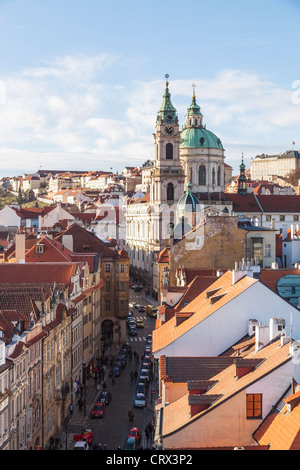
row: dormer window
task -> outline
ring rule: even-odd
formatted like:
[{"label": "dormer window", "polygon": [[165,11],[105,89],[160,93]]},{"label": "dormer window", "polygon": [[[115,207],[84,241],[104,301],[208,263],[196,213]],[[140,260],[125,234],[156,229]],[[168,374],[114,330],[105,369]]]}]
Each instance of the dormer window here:
[{"label": "dormer window", "polygon": [[44,252],[44,244],[40,244],[36,245],[35,249],[35,253],[38,254],[43,254]]}]

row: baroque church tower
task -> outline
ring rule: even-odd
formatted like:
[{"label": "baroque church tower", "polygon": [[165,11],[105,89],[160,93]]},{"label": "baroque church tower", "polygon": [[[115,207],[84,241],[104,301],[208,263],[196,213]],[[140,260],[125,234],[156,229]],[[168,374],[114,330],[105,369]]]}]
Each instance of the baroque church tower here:
[{"label": "baroque church tower", "polygon": [[209,131],[203,123],[203,117],[200,107],[196,102],[195,85],[193,87],[192,104],[188,107],[184,126],[181,132],[180,157],[186,176],[185,187],[188,183],[192,183],[193,191],[198,195],[201,193],[218,193],[223,192],[225,188],[224,169],[224,149],[221,141],[213,132]]},{"label": "baroque church tower", "polygon": [[[155,145],[155,155],[150,195],[151,204],[160,205],[166,204],[170,205],[176,203],[182,195],[184,191],[185,174],[181,164],[180,155],[180,145],[181,139],[179,127],[177,111],[172,104],[168,81],[167,81],[162,105],[157,114],[156,124],[154,137]],[[168,80],[168,75],[165,76]]]}]

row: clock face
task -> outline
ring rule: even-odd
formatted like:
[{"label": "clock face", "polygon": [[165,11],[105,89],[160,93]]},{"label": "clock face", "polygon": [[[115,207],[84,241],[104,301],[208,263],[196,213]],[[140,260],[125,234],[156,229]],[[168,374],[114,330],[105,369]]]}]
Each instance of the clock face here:
[{"label": "clock face", "polygon": [[165,129],[165,133],[169,135],[173,135],[174,133],[174,128],[171,126],[166,126]]}]

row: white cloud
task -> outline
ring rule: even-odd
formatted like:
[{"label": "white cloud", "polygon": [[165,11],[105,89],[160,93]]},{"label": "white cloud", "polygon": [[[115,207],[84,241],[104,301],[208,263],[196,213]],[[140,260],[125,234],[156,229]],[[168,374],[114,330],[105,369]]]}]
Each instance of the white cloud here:
[{"label": "white cloud", "polygon": [[[154,148],[153,135],[157,111],[161,107],[165,84],[160,80],[125,83],[104,82],[102,74],[110,69],[113,74],[117,63],[117,57],[104,54],[91,57],[78,55],[59,58],[40,67],[22,70],[19,76],[0,77],[0,82],[5,85],[5,102],[0,103],[0,155],[2,172],[14,164],[17,170],[27,165],[30,172],[38,168],[41,160],[48,159],[48,166],[71,168],[81,163],[84,168],[97,164],[97,168],[118,163],[123,166],[127,163],[142,164],[146,159],[153,158]],[[186,110],[191,102],[192,82],[196,82],[196,96],[208,128],[220,137],[226,150],[227,163],[238,161],[241,151],[245,152],[246,158],[263,152],[267,153],[284,151],[293,140],[300,141],[297,137],[300,120],[300,105],[293,101],[294,88],[288,89],[263,79],[258,75],[235,70],[223,70],[211,80],[198,79],[194,77],[190,80],[176,80],[169,82],[172,101],[179,113],[180,125],[184,124]],[[2,157],[9,154],[9,159]]]}]

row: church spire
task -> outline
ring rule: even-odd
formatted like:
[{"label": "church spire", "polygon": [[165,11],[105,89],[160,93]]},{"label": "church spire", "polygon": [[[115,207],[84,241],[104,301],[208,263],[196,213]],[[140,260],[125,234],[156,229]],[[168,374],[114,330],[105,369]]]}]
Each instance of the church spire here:
[{"label": "church spire", "polygon": [[163,123],[176,123],[178,122],[177,111],[173,105],[172,104],[171,99],[171,95],[169,91],[169,84],[168,80],[169,76],[168,74],[165,75],[166,81],[166,85],[165,92],[163,96],[163,103],[158,113],[157,117],[157,121],[161,121]]},{"label": "church spire", "polygon": [[247,188],[246,184],[247,182],[247,178],[245,172],[246,167],[244,163],[244,155],[242,152],[242,162],[240,166],[240,174],[238,180],[238,194],[243,195],[247,194]]},{"label": "church spire", "polygon": [[203,115],[202,115],[200,106],[197,104],[196,99],[195,89],[196,85],[194,84],[192,85],[193,89],[192,102],[190,106],[187,109],[186,119],[185,123],[185,127],[203,127],[202,124]]}]

